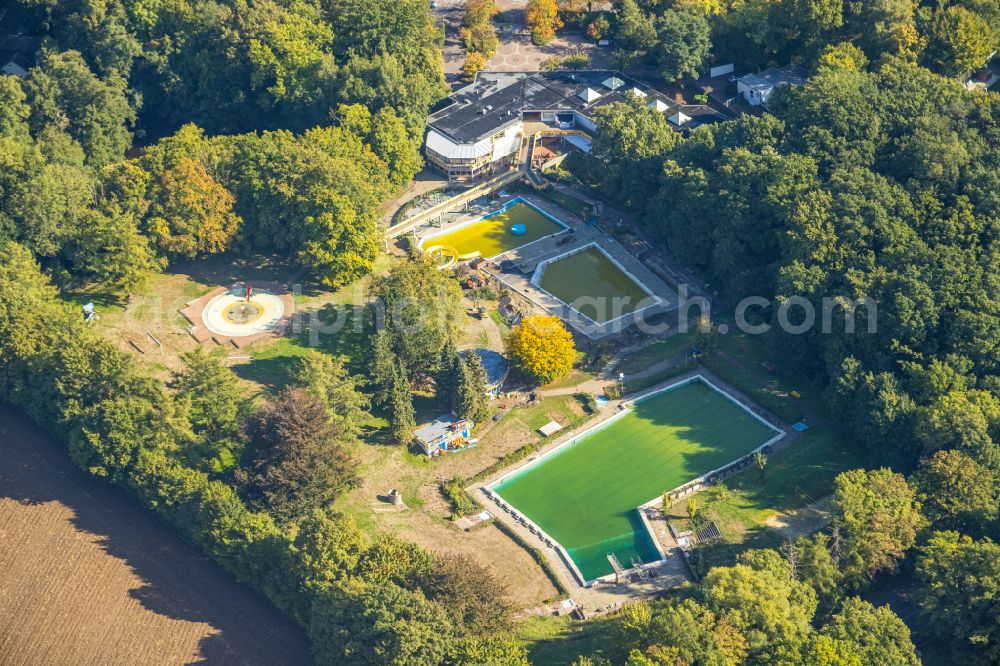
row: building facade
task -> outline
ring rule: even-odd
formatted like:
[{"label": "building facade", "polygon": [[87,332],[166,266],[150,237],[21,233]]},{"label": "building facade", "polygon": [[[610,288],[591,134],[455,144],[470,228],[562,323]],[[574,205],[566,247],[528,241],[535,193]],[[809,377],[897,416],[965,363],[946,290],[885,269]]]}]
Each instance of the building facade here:
[{"label": "building facade", "polygon": [[630,95],[639,98],[650,108],[665,115],[672,128],[682,131],[725,118],[707,106],[679,104],[648,86],[616,71],[594,70],[568,72],[480,72],[473,83],[455,92],[451,97],[452,103],[428,117],[425,154],[429,163],[455,181],[468,180],[506,170],[518,162],[523,141],[528,135],[545,128],[572,130],[592,133],[597,129],[592,114],[602,106],[623,101]]}]

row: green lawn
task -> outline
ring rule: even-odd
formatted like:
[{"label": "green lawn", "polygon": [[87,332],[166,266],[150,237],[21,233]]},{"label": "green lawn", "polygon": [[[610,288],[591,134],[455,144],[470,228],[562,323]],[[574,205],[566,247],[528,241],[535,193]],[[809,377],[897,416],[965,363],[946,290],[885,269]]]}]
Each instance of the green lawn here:
[{"label": "green lawn", "polygon": [[[781,534],[766,526],[768,519],[781,512],[793,511],[831,494],[836,474],[865,465],[865,452],[838,428],[838,423],[817,422],[808,412],[830,419],[823,393],[804,378],[766,369],[763,342],[759,338],[738,333],[718,337],[715,342],[718,349],[705,356],[701,361],[732,385],[789,424],[805,416],[810,426],[790,447],[771,457],[763,474],[752,468],[727,480],[723,486],[729,491],[699,493],[695,497],[704,519],[716,522],[724,538],[695,550],[692,563],[703,573],[713,565],[728,566],[735,562],[737,554],[749,548],[778,547],[782,540]],[[687,509],[684,500],[668,510],[681,528],[686,523]],[[792,390],[800,392],[800,398],[791,395]]]},{"label": "green lawn", "polygon": [[[863,458],[857,447],[844,441],[827,427],[816,427],[807,431],[791,446],[770,459],[764,472],[752,468],[727,480],[724,485],[695,496],[703,520],[715,522],[722,534],[722,540],[699,547],[693,555],[693,563],[703,575],[713,566],[729,566],[735,563],[737,555],[748,548],[778,548],[783,540],[781,534],[767,526],[767,521],[779,513],[793,511],[831,494],[836,474],[859,466]],[[675,523],[683,529],[687,523],[687,500],[668,509]]]},{"label": "green lawn", "polygon": [[551,188],[540,190],[538,194],[565,209],[575,214],[582,219],[586,221],[592,214],[592,206],[587,202],[579,198]]},{"label": "green lawn", "polygon": [[624,565],[637,555],[647,562],[657,559],[656,552],[634,508],[704,473],[717,468],[748,453],[773,437],[773,431],[701,381],[694,381],[638,402],[633,409],[498,487],[497,492],[564,546],[588,581],[612,572],[606,556],[612,551]]},{"label": "green lawn", "polygon": [[694,332],[690,331],[673,335],[655,342],[628,355],[622,362],[616,370],[623,372],[627,375],[631,375],[640,372],[661,361],[682,352],[690,350],[695,338]]},{"label": "green lawn", "polygon": [[[447,246],[453,248],[459,257],[464,257],[478,252],[480,256],[489,258],[561,231],[564,227],[544,215],[534,208],[523,202],[518,202],[503,210],[489,215],[478,221],[468,224],[457,229],[427,238],[421,242],[421,247]],[[522,224],[526,226],[526,234],[514,237],[509,228],[514,224]]]},{"label": "green lawn", "polygon": [[603,323],[634,311],[639,304],[650,295],[595,246],[545,265],[539,286],[549,293],[567,303],[586,316],[599,323]]},{"label": "green lawn", "polygon": [[531,663],[549,666],[570,666],[581,656],[598,656],[614,660],[614,664],[623,660],[628,655],[619,654],[620,650],[618,643],[614,640],[618,625],[615,617],[607,615],[582,622],[565,615],[560,617],[548,616],[534,616],[523,619],[517,625],[517,636],[526,645]]}]

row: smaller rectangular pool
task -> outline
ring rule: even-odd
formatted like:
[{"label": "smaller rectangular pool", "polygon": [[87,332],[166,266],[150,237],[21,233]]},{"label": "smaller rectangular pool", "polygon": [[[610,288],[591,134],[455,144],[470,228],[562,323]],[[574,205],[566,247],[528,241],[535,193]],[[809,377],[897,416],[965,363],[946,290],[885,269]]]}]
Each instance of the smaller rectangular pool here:
[{"label": "smaller rectangular pool", "polygon": [[556,258],[539,266],[533,280],[536,285],[567,304],[578,312],[599,324],[603,324],[633,312],[656,301],[654,297],[597,246],[591,245],[575,253]]},{"label": "smaller rectangular pool", "polygon": [[[467,259],[479,256],[490,258],[563,231],[568,227],[517,196],[498,210],[448,230],[426,236],[419,243],[420,248],[426,250],[442,246],[453,249],[458,259]],[[510,232],[513,224],[523,224],[526,232],[518,237]]]}]

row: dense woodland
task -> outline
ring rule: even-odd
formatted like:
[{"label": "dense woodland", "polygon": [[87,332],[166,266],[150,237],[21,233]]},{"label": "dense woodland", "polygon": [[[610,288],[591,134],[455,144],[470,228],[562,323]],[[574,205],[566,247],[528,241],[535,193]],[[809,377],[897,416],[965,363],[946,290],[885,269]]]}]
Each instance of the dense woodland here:
[{"label": "dense woodland", "polygon": [[[919,64],[945,76],[962,76],[983,65],[1000,43],[1000,4],[995,0],[949,0],[918,2],[911,0],[793,0],[781,3],[770,0],[614,0],[612,21],[579,7],[575,13],[594,23],[604,20],[616,48],[613,59],[620,68],[639,61],[657,66],[666,81],[701,75],[707,62],[735,63],[749,71],[794,62],[812,67],[832,45],[840,45],[850,53],[859,52],[874,60],[895,56]],[[577,0],[564,0],[564,4],[575,8],[582,4]],[[842,52],[832,56],[840,59],[852,57]]]},{"label": "dense woodland", "polygon": [[[17,241],[32,250],[59,283],[96,279],[126,293],[169,260],[243,248],[271,249],[295,255],[329,286],[341,286],[370,272],[378,248],[377,207],[422,167],[417,150],[427,109],[444,94],[437,34],[421,0],[391,3],[187,3],[87,2],[31,3],[40,29],[48,32],[36,66],[25,80],[3,77],[3,196],[0,205],[0,239]],[[156,136],[164,137],[142,149],[132,149]]]},{"label": "dense woodland", "polygon": [[[722,303],[733,305],[746,296],[765,296],[772,306],[749,310],[754,323],[773,324],[766,337],[776,363],[825,389],[832,412],[868,450],[872,466],[907,476],[909,485],[868,483],[865,501],[836,520],[837,548],[823,535],[821,545],[800,543],[814,557],[837,560],[825,582],[797,571],[793,579],[811,582],[816,593],[862,591],[882,573],[902,566],[920,581],[925,627],[964,663],[995,663],[1000,656],[997,629],[1000,469],[1000,143],[997,94],[969,93],[951,71],[922,55],[881,54],[863,39],[827,47],[808,63],[815,69],[807,85],[780,91],[770,103],[771,114],[745,116],[679,137],[660,116],[638,103],[605,110],[595,140],[595,162],[582,170],[605,195],[638,211],[649,233],[718,288]],[[817,325],[796,336],[778,326],[778,307],[790,298],[805,298],[821,313],[824,298],[835,299],[830,333]],[[854,538],[870,541],[845,559],[844,540],[861,507],[880,507],[856,526]],[[883,655],[861,652],[861,663],[912,663]],[[679,609],[671,604],[651,621],[674,623]],[[737,567],[760,568],[755,553]],[[683,651],[684,663],[712,663]],[[700,594],[710,601],[712,579],[709,575]],[[791,322],[801,322],[802,309],[789,308]],[[681,639],[668,632],[667,646],[677,647]],[[836,503],[847,501],[839,479]],[[876,306],[850,307],[868,297]],[[772,655],[758,663],[786,663]]]},{"label": "dense woodland", "polygon": [[[263,249],[289,253],[332,288],[369,275],[380,248],[377,209],[423,166],[417,151],[427,110],[445,95],[437,30],[423,0],[28,1],[44,44],[28,78],[0,77],[0,394],[64,439],[77,465],[130,491],[185,536],[307,628],[320,664],[527,664],[526,652],[510,634],[512,610],[498,581],[474,561],[432,555],[387,535],[371,541],[329,503],[359,482],[352,455],[373,409],[387,415],[391,441],[407,441],[413,428],[412,387],[437,389],[439,401],[472,418],[482,413],[482,366],[454,349],[459,303],[457,284],[423,261],[406,261],[372,281],[367,377],[352,375],[341,360],[320,353],[304,358],[292,386],[254,405],[217,357],[196,351],[166,384],[152,379],[60,299],[60,288],[96,282],[123,296],[175,259]],[[919,664],[907,627],[892,612],[861,600],[871,586],[900,571],[918,580],[922,625],[957,664],[1000,662],[1000,212],[1000,127],[997,95],[965,91],[959,79],[1000,45],[1000,5],[994,0],[943,2],[820,0],[723,2],[620,0],[601,28],[614,35],[619,63],[655,63],[667,81],[694,75],[709,61],[735,60],[749,68],[799,61],[813,72],[807,85],[778,93],[768,114],[744,116],[681,136],[640,103],[603,110],[593,156],[579,171],[602,195],[637,212],[650,236],[720,289],[720,306],[754,294],[775,304],[752,312],[758,322],[773,322],[784,299],[871,298],[877,305],[877,331],[867,332],[867,307],[854,311],[855,329],[788,335],[775,326],[766,337],[779,366],[807,377],[828,394],[831,411],[870,454],[870,467],[837,477],[832,528],[774,550],[750,550],[669,600],[632,605],[616,620],[613,651],[634,666],[753,664]],[[495,50],[487,25],[493,10],[479,6],[464,38]],[[404,334],[417,314],[434,322],[417,337]],[[393,308],[407,299],[420,311]]]}]

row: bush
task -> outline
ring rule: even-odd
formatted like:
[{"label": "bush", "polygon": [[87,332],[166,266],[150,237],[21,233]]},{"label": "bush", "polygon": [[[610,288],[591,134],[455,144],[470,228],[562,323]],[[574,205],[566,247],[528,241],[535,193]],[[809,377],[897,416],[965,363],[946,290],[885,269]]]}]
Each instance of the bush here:
[{"label": "bush", "polygon": [[443,481],[440,485],[440,489],[443,497],[449,504],[453,512],[453,517],[459,517],[469,515],[473,513],[478,513],[480,507],[476,504],[466,491],[465,492],[463,481],[460,477],[455,477],[447,481]]},{"label": "bush", "polygon": [[589,68],[591,63],[591,59],[589,55],[585,53],[579,52],[567,56],[562,59],[563,68],[575,70],[583,70]]}]

